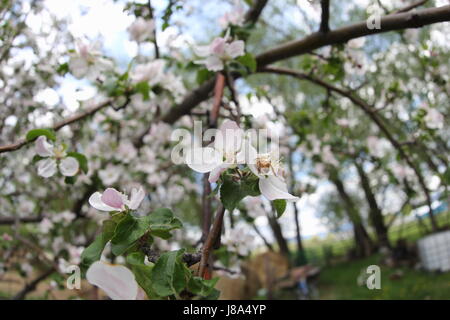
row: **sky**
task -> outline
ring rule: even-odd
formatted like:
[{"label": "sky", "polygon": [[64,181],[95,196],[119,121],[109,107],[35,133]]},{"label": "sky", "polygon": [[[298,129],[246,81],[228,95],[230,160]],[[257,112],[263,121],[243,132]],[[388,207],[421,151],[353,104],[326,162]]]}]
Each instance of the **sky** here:
[{"label": "sky", "polygon": [[[123,1],[114,2],[110,0],[78,0],[74,1],[60,0],[44,0],[45,6],[59,18],[69,18],[69,30],[75,38],[84,38],[101,41],[106,55],[112,57],[121,64],[126,65],[131,58],[135,55],[138,49],[135,42],[129,41],[127,29],[134,19],[123,11]],[[69,75],[63,79],[60,87],[56,92],[51,88],[40,93],[39,100],[55,106],[58,102],[58,94],[62,96],[63,101],[71,112],[75,111],[79,105],[78,101],[92,98],[95,94],[95,90],[83,81],[79,81]],[[330,190],[330,184],[320,184],[316,192],[312,194],[303,196],[298,202],[303,238],[326,234],[327,229],[315,215],[315,211],[322,195]],[[189,27],[183,37],[179,42],[180,46],[195,43],[194,38],[205,41],[212,35],[220,33],[219,27],[204,31],[203,27],[190,18],[191,20],[186,23]],[[249,101],[242,95],[242,104],[244,110],[256,117],[273,112],[270,103],[256,100]],[[288,206],[287,212],[279,219],[288,238],[295,239],[295,226],[292,222],[293,212],[292,206]],[[201,8],[204,14],[208,14],[213,21],[226,10],[206,2]],[[177,32],[170,26],[165,32],[158,32],[158,43],[163,44],[170,40],[170,36]],[[259,218],[257,223],[267,237],[272,238],[271,233],[265,218]],[[39,24],[40,20],[36,17],[30,24]],[[157,5],[161,5],[161,1],[153,1]],[[157,7],[155,11],[162,9]]]}]

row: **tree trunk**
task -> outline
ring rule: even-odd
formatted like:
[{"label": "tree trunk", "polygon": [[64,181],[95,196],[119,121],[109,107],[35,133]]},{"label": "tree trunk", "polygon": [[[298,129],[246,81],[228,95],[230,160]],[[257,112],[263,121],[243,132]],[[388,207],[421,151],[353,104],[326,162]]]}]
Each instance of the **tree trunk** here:
[{"label": "tree trunk", "polygon": [[371,188],[369,179],[367,175],[364,170],[363,166],[356,161],[355,160],[355,165],[357,169],[361,184],[364,191],[365,196],[369,206],[369,216],[372,226],[374,227],[379,245],[384,247],[391,248],[390,243],[388,237],[388,229],[384,222],[384,218],[376,200],[375,196]]},{"label": "tree trunk", "polygon": [[341,181],[336,172],[330,176],[332,181],[335,185],[338,191],[339,195],[345,206],[349,218],[353,225],[353,230],[355,239],[356,247],[356,255],[359,257],[366,257],[372,254],[373,249],[373,245],[371,240],[362,222],[362,220],[351,198],[346,191],[342,181]]},{"label": "tree trunk", "polygon": [[290,253],[287,242],[284,236],[283,235],[281,227],[279,223],[278,222],[277,218],[270,214],[269,213],[268,218],[269,224],[272,230],[274,236],[279,248],[281,254],[285,255],[289,260],[290,256]]},{"label": "tree trunk", "polygon": [[[307,259],[305,251],[302,243],[301,232],[299,217],[299,211],[296,202],[293,202],[294,214],[294,219],[296,227],[296,235],[297,251],[295,259],[295,265],[300,266],[307,264]],[[293,194],[295,193],[295,175],[292,164],[293,162],[293,153],[291,149],[288,160],[289,169],[291,176],[290,193]]]}]

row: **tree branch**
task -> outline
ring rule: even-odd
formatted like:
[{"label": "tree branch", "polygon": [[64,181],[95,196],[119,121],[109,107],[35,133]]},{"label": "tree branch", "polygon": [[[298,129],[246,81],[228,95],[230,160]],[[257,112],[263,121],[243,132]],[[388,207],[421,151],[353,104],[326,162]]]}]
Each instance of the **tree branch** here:
[{"label": "tree branch", "polygon": [[12,300],[21,300],[25,299],[26,295],[31,292],[35,290],[37,285],[51,275],[51,274],[56,271],[52,268],[50,268],[50,269],[40,275],[24,286],[24,288],[13,297]]},{"label": "tree branch", "polygon": [[[98,111],[112,103],[112,99],[107,99],[107,100],[92,107],[86,110],[55,124],[52,128],[53,130],[57,131],[66,126],[76,122],[96,113]],[[8,152],[17,150],[30,143],[35,140],[31,140],[21,139],[15,143],[8,145],[0,146],[0,153]]]},{"label": "tree branch", "polygon": [[343,43],[355,38],[396,30],[408,28],[416,28],[431,24],[450,20],[450,5],[435,8],[424,9],[413,12],[408,12],[388,15],[381,18],[381,29],[368,29],[366,21],[362,21],[348,26],[333,30],[325,34],[318,32],[312,34],[300,40],[296,40],[279,46],[264,53],[257,56],[258,67],[270,64],[274,62],[300,55],[324,46]]},{"label": "tree branch", "polygon": [[248,23],[254,24],[259,18],[264,8],[268,2],[268,0],[256,0],[254,4],[247,12],[245,16],[245,21]]},{"label": "tree branch", "polygon": [[412,10],[419,6],[420,6],[429,1],[427,0],[421,0],[405,7],[397,10],[393,12],[395,14],[407,12]]},{"label": "tree branch", "polygon": [[321,0],[321,11],[322,9],[321,16],[321,22],[319,31],[323,33],[327,33],[330,29],[329,28],[329,10],[330,0]]},{"label": "tree branch", "polygon": [[222,227],[223,220],[225,209],[222,204],[220,204],[212,227],[208,235],[205,243],[202,249],[202,253],[199,267],[199,271],[198,273],[200,277],[205,278],[209,278],[206,271],[207,271],[209,263],[208,263],[211,251],[213,249],[213,245],[216,243],[219,238]]},{"label": "tree branch", "polygon": [[[318,32],[312,34],[302,39],[293,41],[279,46],[263,53],[256,57],[258,68],[262,68],[268,64],[272,63],[310,52],[324,46],[346,42],[355,38],[396,30],[408,28],[415,28],[439,22],[450,21],[450,5],[437,8],[424,9],[412,12],[387,15],[381,19],[381,29],[369,30],[365,20],[351,25],[330,31],[326,34]],[[189,114],[192,109],[202,102],[208,99],[214,87],[214,79],[207,81],[187,95],[182,102],[169,110],[160,120],[170,124],[175,122],[184,115]],[[233,74],[234,79],[240,77],[240,75]]]},{"label": "tree branch", "polygon": [[153,8],[151,2],[151,0],[148,0],[148,4],[147,4],[149,11],[149,16],[154,22],[153,37],[153,41],[155,53],[155,58],[157,59],[161,58],[160,57],[159,49],[157,41],[156,25],[156,21],[155,21]]}]

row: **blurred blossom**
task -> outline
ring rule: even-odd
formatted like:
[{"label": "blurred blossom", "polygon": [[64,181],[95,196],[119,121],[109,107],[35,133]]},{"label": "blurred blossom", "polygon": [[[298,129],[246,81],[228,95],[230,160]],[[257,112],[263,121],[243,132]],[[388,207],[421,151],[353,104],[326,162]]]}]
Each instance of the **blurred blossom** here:
[{"label": "blurred blossom", "polygon": [[127,29],[130,35],[130,40],[132,40],[138,42],[143,42],[149,40],[153,40],[154,36],[155,26],[154,20],[147,20],[141,17],[138,17],[129,27],[128,29]]}]

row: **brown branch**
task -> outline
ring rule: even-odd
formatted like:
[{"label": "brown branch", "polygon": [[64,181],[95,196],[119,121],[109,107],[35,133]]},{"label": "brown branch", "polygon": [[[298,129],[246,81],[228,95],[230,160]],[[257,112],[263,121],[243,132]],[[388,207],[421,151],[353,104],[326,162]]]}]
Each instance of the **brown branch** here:
[{"label": "brown branch", "polygon": [[44,218],[41,216],[37,216],[35,217],[8,217],[0,218],[0,225],[13,225],[17,222],[22,223],[35,223],[39,222]]},{"label": "brown branch", "polygon": [[[326,34],[318,32],[312,34],[302,39],[289,42],[267,51],[261,54],[256,57],[258,67],[261,68],[269,64],[296,56],[304,54],[328,45],[343,43],[355,38],[408,28],[416,28],[431,24],[450,20],[450,5],[446,5],[438,8],[429,8],[410,12],[388,15],[381,18],[381,24],[382,28],[371,30],[367,28],[366,20],[351,25],[330,31]],[[167,123],[171,124],[175,122],[184,115],[189,114],[192,109],[202,102],[208,99],[214,86],[214,79],[207,81],[187,95],[182,102],[174,107],[162,116],[161,120]],[[240,75],[233,74],[233,78],[238,78]]]},{"label": "brown branch", "polygon": [[321,22],[319,31],[323,33],[327,33],[330,29],[329,28],[329,12],[330,0],[321,0],[321,11],[322,9],[321,16]]},{"label": "brown branch", "polygon": [[153,37],[153,41],[155,53],[155,58],[158,59],[160,58],[159,47],[158,48],[156,29],[156,22],[154,18],[154,14],[152,5],[151,4],[151,0],[148,0],[148,4],[147,4],[149,11],[149,16],[154,22]]},{"label": "brown branch", "polygon": [[279,46],[264,53],[257,56],[258,66],[264,66],[280,60],[287,59],[329,45],[344,43],[352,39],[370,35],[408,28],[416,28],[431,24],[450,20],[450,5],[442,6],[443,7],[424,9],[413,12],[408,12],[388,15],[381,18],[381,29],[372,29],[367,28],[367,22],[363,21],[331,31],[325,34],[318,32],[312,34],[300,40],[296,40]]},{"label": "brown branch", "polygon": [[256,23],[260,16],[264,8],[268,2],[268,0],[256,0],[254,4],[246,13],[245,17],[245,21],[252,24]]},{"label": "brown branch", "polygon": [[422,0],[415,2],[410,5],[406,6],[403,8],[397,10],[393,12],[395,14],[407,12],[412,10],[428,2],[428,0]]},{"label": "brown branch", "polygon": [[48,269],[48,270],[37,277],[30,282],[25,285],[24,288],[13,297],[12,300],[21,300],[25,299],[26,295],[31,292],[34,291],[39,283],[44,280],[48,277],[53,273],[56,271],[52,268]]},{"label": "brown branch", "polygon": [[[83,111],[57,123],[51,128],[56,131],[57,131],[66,126],[88,117],[89,116],[94,114],[98,111],[112,103],[112,99],[107,99],[107,100]],[[9,152],[17,150],[30,143],[35,140],[31,140],[21,139],[15,143],[8,145],[0,146],[0,153]]]},{"label": "brown branch", "polygon": [[214,245],[220,237],[225,209],[222,204],[220,204],[212,227],[208,235],[205,243],[202,249],[202,253],[199,268],[198,274],[203,278],[210,278],[206,271],[209,267],[209,257]]}]

